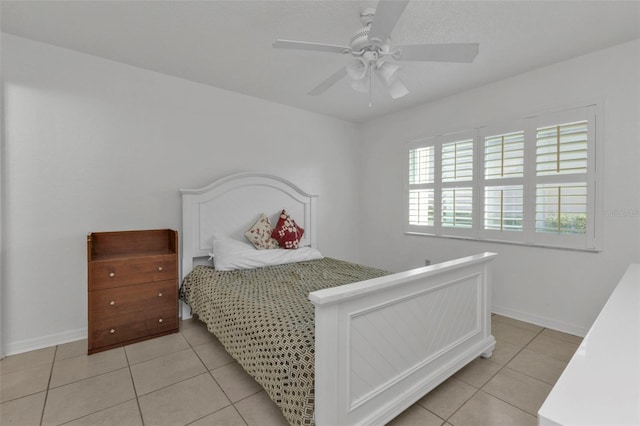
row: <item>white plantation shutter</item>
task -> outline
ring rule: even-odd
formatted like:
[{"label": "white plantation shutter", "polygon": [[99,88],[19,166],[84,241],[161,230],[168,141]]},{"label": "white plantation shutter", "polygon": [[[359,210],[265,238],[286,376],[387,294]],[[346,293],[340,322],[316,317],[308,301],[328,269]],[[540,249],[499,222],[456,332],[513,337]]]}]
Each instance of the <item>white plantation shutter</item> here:
[{"label": "white plantation shutter", "polygon": [[473,174],[473,139],[458,141],[442,144],[442,182],[455,182],[468,181],[472,180]]},{"label": "white plantation shutter", "polygon": [[499,179],[511,177],[522,177],[524,172],[524,131],[520,131],[512,133],[485,137],[484,160],[485,179]]},{"label": "white plantation shutter", "polygon": [[[562,177],[561,181],[546,183],[540,183],[536,185],[536,232],[560,234],[585,234],[587,230],[587,181],[588,139],[588,122],[584,120],[573,123],[567,123],[544,127],[536,129],[536,175],[541,176]],[[564,183],[568,176],[579,182]]]},{"label": "white plantation shutter", "polygon": [[473,188],[474,138],[454,138],[454,140],[441,144],[441,180],[440,213],[441,226],[445,228],[452,228],[471,229],[473,225]]},{"label": "white plantation shutter", "polygon": [[523,216],[524,212],[523,207],[523,189],[522,185],[514,185],[512,186],[489,186],[485,187],[484,196],[484,229],[494,231],[523,231]]},{"label": "white plantation shutter", "polygon": [[[481,233],[488,238],[511,241],[521,239],[524,225],[524,152],[525,134],[524,130],[497,133],[485,130],[486,135],[481,139],[484,141],[482,155],[484,170],[483,176],[484,180],[479,183],[483,188],[482,212],[483,226]],[[515,231],[518,235],[513,235]]]},{"label": "white plantation shutter", "polygon": [[540,184],[536,186],[536,214],[535,229],[538,233],[567,234],[585,234],[587,222],[587,185],[584,183]]},{"label": "white plantation shutter", "polygon": [[457,235],[458,230],[463,233],[471,231],[473,224],[473,179],[475,132],[466,132],[441,136],[415,142],[408,146],[408,178],[407,185],[406,224],[405,229],[409,232],[440,234],[443,227],[448,229],[446,235]]},{"label": "white plantation shutter", "polygon": [[473,204],[472,193],[472,188],[468,187],[463,187],[457,188],[443,188],[442,193],[442,197],[441,208],[442,212],[441,219],[441,226],[445,227],[472,228],[472,217],[473,213],[472,208]]},{"label": "white plantation shutter", "polygon": [[410,226],[434,226],[434,193],[435,171],[435,147],[432,145],[413,148],[409,150],[409,183],[408,221]]},{"label": "white plantation shutter", "polygon": [[409,221],[410,225],[415,225],[434,226],[434,189],[418,189],[416,190],[410,190],[409,195]]},{"label": "white plantation shutter", "polygon": [[535,230],[539,233],[568,234],[586,234],[587,204],[587,184],[586,180],[588,152],[588,121],[582,121],[538,128],[536,132],[536,170],[537,176],[562,176],[564,180],[568,174],[573,179],[581,180],[581,182],[565,183],[549,183],[536,185],[536,221]]},{"label": "white plantation shutter", "polygon": [[411,184],[434,183],[434,165],[435,161],[434,148],[433,146],[428,146],[410,150],[409,167],[409,183]]},{"label": "white plantation shutter", "polygon": [[598,217],[596,205],[596,105],[553,112],[485,127],[476,130],[434,137],[414,142],[408,146],[408,175],[406,197],[405,230],[410,233],[459,237],[524,244],[590,250],[596,249],[595,231]]},{"label": "white plantation shutter", "polygon": [[587,120],[578,122],[545,127],[537,129],[536,140],[536,171],[539,176],[545,175],[587,173],[587,154],[588,150],[587,137]]},{"label": "white plantation shutter", "polygon": [[548,116],[538,117],[535,128],[535,174],[532,178],[531,189],[535,192],[533,214],[534,240],[538,243],[579,248],[595,248],[595,204],[594,200],[595,184],[595,164],[594,160],[595,144],[595,108],[585,108]]}]

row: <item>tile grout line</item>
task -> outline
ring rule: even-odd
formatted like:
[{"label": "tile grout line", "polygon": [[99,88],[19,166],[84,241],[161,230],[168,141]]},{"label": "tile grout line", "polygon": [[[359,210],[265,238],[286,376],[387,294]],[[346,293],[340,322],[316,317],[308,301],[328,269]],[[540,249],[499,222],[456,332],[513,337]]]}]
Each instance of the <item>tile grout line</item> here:
[{"label": "tile grout line", "polygon": [[[247,426],[248,424],[242,415],[235,406],[235,404],[229,397],[221,385],[220,385],[212,374],[212,369],[210,371],[195,348],[201,345],[193,345],[189,339],[183,334],[179,326],[179,330],[178,332],[190,347],[172,352],[173,353],[179,352],[187,349],[191,349],[206,370],[205,373],[201,373],[191,377],[186,378],[182,380],[152,391],[140,396],[145,396],[157,391],[194,378],[204,374],[207,372],[229,401],[229,404],[190,422],[185,425],[186,426],[229,407],[233,407],[233,408]],[[136,390],[136,398],[140,412],[141,413],[138,396]],[[158,357],[143,361],[144,362],[151,361],[151,360],[160,358],[163,356],[158,356]],[[219,367],[220,368],[233,363],[235,359],[227,364]],[[250,396],[247,396],[241,400],[244,400]],[[141,364],[141,362],[133,365]],[[135,389],[135,381],[134,383],[134,391]],[[131,367],[130,363],[128,367]],[[143,426],[144,426],[144,419],[143,421]]]},{"label": "tile grout line", "polygon": [[[212,370],[209,369],[196,350],[195,347],[201,345],[193,345],[188,338],[184,335],[180,329],[179,329],[178,333],[183,337],[189,346],[190,347],[173,352],[173,353],[188,349],[191,349],[206,370],[205,373],[201,373],[196,375],[179,381],[155,390],[141,396],[147,395],[157,391],[194,378],[204,374],[208,372],[209,375],[220,388],[223,393],[228,400],[230,404],[205,415],[190,422],[185,425],[186,426],[231,406],[247,426],[247,422],[235,406],[235,404],[227,394],[212,374]],[[217,368],[220,368],[231,364],[236,361],[234,360],[226,364]],[[252,394],[242,399],[243,400],[256,394]],[[143,361],[146,362],[152,360],[151,359]],[[136,391],[136,398],[139,402]],[[160,356],[152,359],[161,358]],[[139,407],[141,412],[140,405]],[[141,362],[137,364],[143,363]]]},{"label": "tile grout line", "polygon": [[91,376],[81,378],[68,383],[65,383],[51,388],[51,390],[55,390],[58,389],[85,381],[100,377],[129,367],[127,366],[122,366],[112,370],[103,372],[102,373]]},{"label": "tile grout line", "polygon": [[[59,424],[59,426],[73,422],[79,419],[88,417],[92,415],[112,408],[130,401],[134,399],[134,398],[111,405],[100,409],[96,411],[89,413],[83,415],[63,422]],[[114,372],[122,370],[129,367],[122,367],[115,370],[110,371],[94,376],[92,376],[82,379],[66,384],[53,388],[54,390],[77,383],[83,381],[106,375]],[[135,387],[134,389],[134,395],[135,393]]]},{"label": "tile grout line", "polygon": [[[532,338],[502,366],[481,386],[477,388],[469,383],[459,378],[457,379],[475,388],[475,392],[458,407],[445,421],[450,423],[455,426],[455,424],[451,423],[450,420],[463,406],[479,392],[481,391],[483,387],[505,368],[509,362],[510,362],[523,350],[539,335],[545,330],[543,328]],[[485,393],[520,410],[528,414],[531,414],[526,411],[508,402],[496,397],[493,395],[483,391]],[[524,330],[524,328],[520,328]],[[494,363],[498,365],[500,364]],[[495,346],[494,349],[495,352]]]},{"label": "tile grout line", "polygon": [[[200,356],[195,349],[196,346],[192,345],[184,335],[182,336],[190,347],[171,352],[174,353],[189,349],[193,351],[205,369],[205,372],[184,379],[145,394],[146,395],[173,385],[193,378],[205,373],[209,374],[215,382],[221,389],[229,401],[229,404],[219,410],[207,414],[207,416],[226,408],[232,406],[235,411],[245,424],[248,424],[237,408],[212,374],[212,370],[209,370]],[[143,362],[132,365],[130,361],[125,347],[122,348],[125,357],[126,365],[120,368],[106,372],[97,375],[84,378],[58,386],[55,389],[108,374],[125,368],[129,369],[130,376],[139,413],[143,426],[144,424],[144,419],[141,408],[140,403],[132,373],[132,366],[140,364]],[[66,423],[74,421],[114,407],[123,403],[120,403],[70,420]],[[52,378],[52,373],[54,366],[57,353],[57,345],[54,354],[54,361],[50,370],[49,379],[46,391],[48,392]],[[259,391],[255,393],[247,396],[238,401],[239,402],[259,393]],[[40,423],[42,425],[45,406],[43,404],[43,414],[41,414],[41,419]],[[142,362],[151,361],[162,357],[159,356]],[[217,367],[220,368],[232,364],[233,360],[227,364]],[[79,356],[87,356],[86,355],[77,355]]]},{"label": "tile grout line", "polygon": [[[491,377],[492,378],[494,377],[505,368],[509,368],[506,366],[516,357],[536,338],[541,335],[546,328],[542,328],[534,337],[513,356],[498,372]],[[533,416],[535,418],[537,418],[537,413],[533,414],[522,408],[515,405],[514,404],[504,400],[501,398],[483,390],[483,392],[523,412]],[[489,379],[482,387],[478,389],[479,391],[487,385],[491,379]],[[532,377],[531,378],[546,384],[548,384]],[[510,370],[518,372],[518,371],[510,368]],[[528,377],[531,377],[523,373],[522,373],[520,373]]]},{"label": "tile grout line", "polygon": [[49,390],[51,381],[57,353],[59,345],[56,345],[54,351],[52,363],[48,381],[47,386],[45,392],[45,397],[41,415],[39,425],[42,426],[42,424],[44,419],[44,415],[47,403]]},{"label": "tile grout line", "polygon": [[[235,404],[246,400],[262,392],[265,392],[266,395],[266,390],[261,386],[260,385],[260,389],[252,394],[246,396],[233,403],[235,406]],[[271,400],[270,396],[269,399]]]},{"label": "tile grout line", "polygon": [[[212,378],[219,387],[230,402],[232,407],[246,425],[249,425],[249,423],[238,409],[236,406],[236,403],[243,401],[259,393],[263,390],[262,385],[260,390],[259,390],[253,394],[247,396],[235,402],[232,401],[222,387],[215,378],[212,373],[205,364],[205,367]],[[184,340],[185,339],[201,362],[204,364],[204,362],[192,344],[187,337],[183,335]],[[227,364],[219,367],[220,368],[238,361],[232,358],[233,360]],[[219,410],[214,412],[215,413],[227,407],[224,407]],[[194,321],[194,316],[189,320]],[[179,333],[182,334],[182,331],[179,330]],[[213,414],[212,412],[206,416]],[[213,333],[209,332],[210,333],[213,335]]]},{"label": "tile grout line", "polygon": [[[153,393],[167,388],[172,386],[186,381],[208,373],[208,371],[198,373],[192,376],[187,377],[172,383],[166,385],[143,394],[136,396],[136,398],[140,397],[144,397]],[[135,389],[135,384],[134,386],[134,391]]]},{"label": "tile grout line", "polygon": [[[191,349],[204,367],[206,371],[212,379],[220,389],[227,399],[229,401],[230,405],[235,407],[233,404],[233,402],[229,396],[218,382],[213,375],[211,371],[198,353],[192,345]],[[207,414],[205,417],[217,412],[229,406],[226,406],[221,408],[220,409]],[[190,341],[189,344],[191,345]]]},{"label": "tile grout line", "polygon": [[238,409],[235,405],[235,403],[232,403],[232,406],[235,411],[245,424],[246,425],[248,426],[249,424],[249,423]]},{"label": "tile grout line", "polygon": [[[537,381],[553,387],[555,385],[555,381],[554,383],[549,383],[531,375],[521,371],[508,366],[509,365],[505,365],[506,368],[509,368],[509,370],[513,371],[527,377]],[[566,364],[563,369],[563,372],[565,368],[566,370]],[[532,351],[531,351],[537,354],[539,353]],[[554,358],[553,358],[551,359],[558,360]],[[545,355],[543,354],[538,354],[541,355]],[[567,361],[566,363],[568,365]],[[520,353],[519,351],[518,354]],[[557,378],[556,381],[557,383]]]},{"label": "tile grout line", "polygon": [[86,418],[96,414],[99,413],[103,412],[123,404],[127,403],[133,400],[134,398],[109,406],[105,407],[93,412],[86,414],[82,415],[82,416],[67,420],[62,423],[61,423],[56,426],[62,426],[76,421],[80,419]]},{"label": "tile grout line", "polygon": [[[168,337],[177,334],[181,335],[189,347],[173,350],[167,353],[150,358],[131,364],[127,355],[127,360],[129,367],[133,366],[157,359],[167,355],[173,354],[178,352],[183,351],[192,347],[190,343],[182,333],[180,330],[177,332],[172,334],[156,337],[159,338]],[[147,342],[150,340],[146,341],[137,342],[132,344],[126,345],[122,347],[125,351],[126,356],[126,348],[131,346]]]},{"label": "tile grout line", "polygon": [[125,347],[123,347],[123,350],[125,354],[125,358],[127,362],[127,367],[129,371],[132,384],[134,392],[134,394],[140,417],[142,424],[142,426],[145,426],[144,416],[143,415],[140,404],[134,380],[131,369],[131,365],[129,361],[127,352]]},{"label": "tile grout line", "polygon": [[[200,361],[204,366],[207,372],[229,401],[230,405],[221,408],[200,418],[203,418],[220,411],[230,406],[235,410],[245,424],[248,425],[248,423],[236,407],[235,404],[221,385],[212,374],[212,370],[209,369],[193,346],[191,348]],[[229,363],[217,368],[221,368],[227,365],[229,365],[236,361],[234,360]],[[190,424],[201,419],[197,419],[189,423]],[[183,336],[187,341],[191,346],[191,343]],[[249,396],[246,397],[242,399],[248,398]],[[255,394],[249,395],[251,396]]]},{"label": "tile grout line", "polygon": [[[414,404],[406,409],[397,416],[396,417],[396,418],[406,411],[414,405],[417,404],[428,412],[432,414],[438,418],[439,419],[443,421],[443,422],[441,425],[441,426],[448,422],[448,420],[437,414],[432,411],[426,407],[422,406],[417,400]],[[462,405],[464,405],[465,402],[466,404],[466,400],[465,400]]]},{"label": "tile grout line", "polygon": [[[580,345],[579,344],[545,334],[544,333],[545,330],[556,331],[548,328],[544,327],[511,358],[507,364],[510,362],[525,349],[526,349],[536,354],[558,361],[568,364],[573,356],[573,353],[569,361],[556,356],[547,354],[530,349],[527,348],[536,338],[541,336],[546,337],[553,340],[567,344],[576,345],[578,349]],[[533,331],[526,328],[517,326],[516,324],[511,326],[518,328],[522,330]],[[523,373],[521,373],[526,375],[542,382],[542,380],[536,378]],[[513,343],[506,341],[504,342],[508,343],[513,344]]]},{"label": "tile grout line", "polygon": [[[120,368],[93,376],[77,380],[73,382],[59,386],[58,388],[82,381],[105,375],[128,367],[134,391],[134,397],[136,401],[143,426],[145,425],[144,419],[141,408],[140,403],[131,369],[132,365],[129,360],[127,352],[124,346],[122,347],[127,363],[127,365]],[[157,391],[185,381],[209,372],[209,370],[204,366],[206,371],[154,390],[139,396],[145,396]],[[74,419],[72,419],[65,423],[77,420],[77,419],[87,417],[91,415],[114,407],[130,400],[129,400],[96,411]],[[199,357],[194,348],[190,346],[189,348],[186,348],[171,352],[167,355],[190,349]],[[133,366],[137,365],[160,358],[165,355],[146,360],[133,365]],[[186,338],[188,344],[191,345]],[[210,413],[206,415],[213,414]],[[225,406],[224,408],[229,406]]]},{"label": "tile grout line", "polygon": [[[531,415],[535,418],[537,416],[532,414],[520,407],[519,407],[492,394],[483,390],[484,387],[499,373],[507,367],[508,363],[512,361],[516,357],[536,338],[546,329],[542,328],[539,332],[522,347],[512,358],[493,375],[492,375],[490,379],[481,386],[477,391],[482,391],[488,395],[501,401],[527,414]],[[526,329],[520,328],[524,330]]]}]

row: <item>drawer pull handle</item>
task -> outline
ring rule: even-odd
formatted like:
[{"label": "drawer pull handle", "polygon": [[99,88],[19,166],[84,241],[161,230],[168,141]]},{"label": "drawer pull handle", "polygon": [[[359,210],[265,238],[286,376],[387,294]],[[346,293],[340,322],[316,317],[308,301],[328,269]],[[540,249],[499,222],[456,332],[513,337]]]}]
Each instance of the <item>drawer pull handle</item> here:
[{"label": "drawer pull handle", "polygon": [[115,305],[115,301],[111,300],[113,301],[110,301],[109,305],[110,303],[110,306],[114,306]]},{"label": "drawer pull handle", "polygon": [[163,271],[163,267],[161,265],[159,268],[158,266],[158,271]]},{"label": "drawer pull handle", "polygon": [[161,323],[163,322],[163,319],[161,318],[159,318],[158,322]]},{"label": "drawer pull handle", "polygon": [[163,295],[162,291],[161,293],[160,291],[158,294],[158,297],[162,297]]},{"label": "drawer pull handle", "polygon": [[110,328],[110,334],[114,334],[116,330],[112,328],[111,330]]},{"label": "drawer pull handle", "polygon": [[113,273],[112,271],[110,274],[109,272],[109,277],[114,277],[115,275],[114,271]]}]

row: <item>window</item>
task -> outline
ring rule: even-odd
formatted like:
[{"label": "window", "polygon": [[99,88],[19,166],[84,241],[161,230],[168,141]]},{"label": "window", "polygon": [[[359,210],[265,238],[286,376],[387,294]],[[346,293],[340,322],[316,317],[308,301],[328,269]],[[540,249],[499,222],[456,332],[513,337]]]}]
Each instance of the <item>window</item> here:
[{"label": "window", "polygon": [[444,143],[440,146],[442,167],[441,178],[442,183],[441,196],[441,226],[451,228],[472,228],[472,218],[473,190],[471,186],[473,175],[473,139],[465,139]]},{"label": "window", "polygon": [[411,232],[424,233],[424,229],[432,229],[448,228],[447,234],[455,235],[473,228],[473,198],[474,152],[475,136],[468,132],[420,141],[408,150],[408,168],[409,172],[408,189],[407,229]]},{"label": "window", "polygon": [[524,172],[524,131],[519,131],[514,133],[489,136],[485,137],[484,158],[484,165],[485,179],[501,179],[511,177],[522,177]]},{"label": "window", "polygon": [[555,113],[543,114],[511,122],[487,126],[471,131],[439,136],[413,142],[408,145],[407,232],[431,235],[460,237],[527,244],[591,250],[595,249],[596,210],[595,205],[596,105]]},{"label": "window", "polygon": [[479,183],[483,190],[482,231],[487,238],[499,238],[505,240],[514,240],[521,239],[524,228],[524,151],[525,133],[517,123],[514,131],[499,132],[505,130],[504,126],[499,126],[494,129],[486,128],[481,132],[483,176]]},{"label": "window", "polygon": [[586,230],[587,202],[587,186],[585,182],[580,183],[558,184],[541,184],[536,186],[536,223],[535,230],[539,233],[566,234],[584,234]]},{"label": "window", "polygon": [[433,146],[425,146],[410,151],[409,166],[409,183],[412,188],[409,192],[409,211],[408,215],[410,225],[423,226],[434,226],[434,169],[435,159]]},{"label": "window", "polygon": [[484,192],[484,229],[491,231],[514,231],[521,232],[523,228],[523,189],[522,185],[514,185],[510,186],[486,186]]}]

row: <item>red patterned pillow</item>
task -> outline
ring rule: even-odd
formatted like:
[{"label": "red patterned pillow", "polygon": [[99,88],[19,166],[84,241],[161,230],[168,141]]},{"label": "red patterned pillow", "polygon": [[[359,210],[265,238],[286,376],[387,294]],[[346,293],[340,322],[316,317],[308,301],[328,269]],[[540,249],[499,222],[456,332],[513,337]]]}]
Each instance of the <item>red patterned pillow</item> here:
[{"label": "red patterned pillow", "polygon": [[298,226],[288,213],[284,210],[282,210],[277,224],[272,232],[271,237],[278,241],[281,248],[290,249],[297,249],[304,233],[304,229]]},{"label": "red patterned pillow", "polygon": [[279,248],[277,241],[271,237],[272,230],[269,218],[263,213],[258,220],[245,234],[246,238],[258,249],[275,249]]}]

